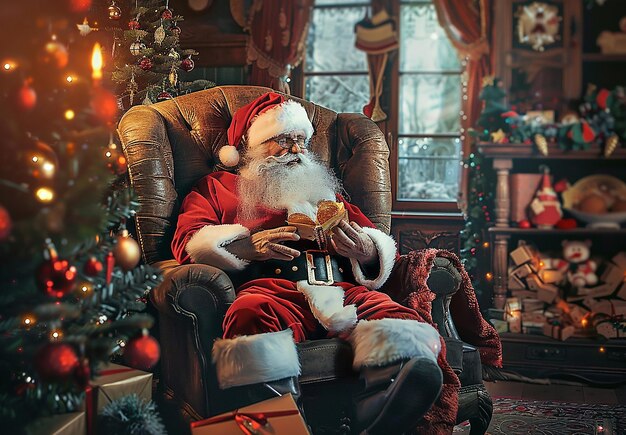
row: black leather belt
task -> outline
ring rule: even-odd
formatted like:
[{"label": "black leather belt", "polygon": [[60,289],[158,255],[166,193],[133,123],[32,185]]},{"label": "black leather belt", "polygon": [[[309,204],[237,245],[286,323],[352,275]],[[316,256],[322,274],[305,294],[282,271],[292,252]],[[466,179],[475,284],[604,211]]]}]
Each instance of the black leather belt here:
[{"label": "black leather belt", "polygon": [[351,267],[347,261],[339,263],[339,257],[333,256],[324,251],[313,250],[302,251],[300,256],[290,261],[270,260],[250,265],[245,271],[247,277],[251,279],[258,278],[278,278],[293,281],[298,281],[305,280],[314,285],[331,285],[337,282],[349,282],[353,281]]}]

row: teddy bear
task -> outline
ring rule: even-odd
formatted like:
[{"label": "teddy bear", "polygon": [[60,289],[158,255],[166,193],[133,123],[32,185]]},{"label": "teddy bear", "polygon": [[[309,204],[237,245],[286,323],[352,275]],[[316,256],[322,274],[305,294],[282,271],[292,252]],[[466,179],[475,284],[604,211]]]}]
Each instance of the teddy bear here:
[{"label": "teddy bear", "polygon": [[557,270],[565,274],[570,285],[575,288],[589,287],[598,284],[598,277],[596,274],[597,266],[596,262],[590,259],[591,240],[563,240],[562,244],[563,250],[563,258],[548,258],[541,260],[547,269]]}]

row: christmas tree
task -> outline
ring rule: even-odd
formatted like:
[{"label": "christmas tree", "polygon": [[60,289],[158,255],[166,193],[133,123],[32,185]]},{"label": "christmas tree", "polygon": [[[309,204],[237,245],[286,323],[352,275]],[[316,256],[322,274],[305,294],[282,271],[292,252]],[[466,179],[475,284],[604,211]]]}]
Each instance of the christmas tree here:
[{"label": "christmas tree", "polygon": [[0,418],[7,433],[16,433],[39,415],[72,411],[82,406],[86,384],[101,365],[116,355],[122,355],[129,364],[146,368],[155,364],[159,356],[158,343],[146,333],[154,321],[145,312],[145,294],[159,282],[158,271],[140,264],[140,245],[128,234],[137,205],[125,183],[126,163],[112,133],[119,114],[119,99],[106,88],[101,68],[103,54],[95,42],[100,33],[81,39],[75,24],[95,6],[86,0],[74,0],[62,3],[39,0],[12,3],[3,12],[1,26],[6,41],[11,34],[25,33],[29,38],[13,38],[13,44],[3,44],[0,54],[0,126],[3,132],[2,155],[0,162]]},{"label": "christmas tree", "polygon": [[464,162],[464,167],[469,171],[468,182],[468,205],[466,213],[464,229],[460,231],[461,247],[460,254],[463,264],[471,279],[482,306],[487,306],[491,305],[490,301],[480,300],[491,293],[486,290],[492,285],[493,275],[490,269],[490,244],[486,229],[492,225],[493,195],[494,176],[492,171],[486,170],[483,155],[475,150]]},{"label": "christmas tree", "polygon": [[181,29],[178,24],[184,17],[175,14],[169,6],[169,0],[135,0],[128,8],[124,9],[112,2],[108,8],[108,20],[111,25],[105,28],[112,33],[111,54],[113,63],[112,80],[117,84],[116,92],[123,107],[127,108],[138,103],[148,104],[169,99],[179,95],[216,86],[212,82],[205,80],[184,81],[185,75],[194,69],[194,62],[192,56],[198,54],[195,50],[181,48],[179,40]]}]

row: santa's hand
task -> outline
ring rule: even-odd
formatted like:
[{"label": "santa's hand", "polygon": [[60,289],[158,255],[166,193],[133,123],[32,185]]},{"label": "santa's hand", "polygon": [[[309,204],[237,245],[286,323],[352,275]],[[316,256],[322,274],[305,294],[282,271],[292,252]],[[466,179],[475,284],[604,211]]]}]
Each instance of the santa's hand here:
[{"label": "santa's hand", "polygon": [[337,227],[333,228],[331,238],[331,243],[333,247],[338,254],[348,258],[352,258],[358,260],[361,265],[369,265],[376,261],[378,256],[376,248],[372,240],[355,221],[348,224],[346,221],[341,221]]},{"label": "santa's hand", "polygon": [[226,246],[226,249],[234,255],[241,259],[251,261],[262,261],[272,259],[284,260],[289,261],[300,255],[299,251],[280,244],[286,241],[297,241],[301,237],[296,233],[297,228],[293,226],[285,226],[267,230],[260,231],[242,239],[236,240]]}]

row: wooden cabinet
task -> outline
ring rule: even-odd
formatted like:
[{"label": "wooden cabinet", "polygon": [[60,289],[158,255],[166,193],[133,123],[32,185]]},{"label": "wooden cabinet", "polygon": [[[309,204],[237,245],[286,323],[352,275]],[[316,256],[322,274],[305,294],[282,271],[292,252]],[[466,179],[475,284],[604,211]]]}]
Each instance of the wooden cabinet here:
[{"label": "wooden cabinet", "polygon": [[533,228],[523,229],[510,227],[510,217],[511,197],[509,179],[512,171],[539,172],[539,165],[548,164],[555,179],[566,178],[573,182],[586,175],[597,173],[609,174],[623,179],[626,160],[626,149],[621,148],[608,158],[602,157],[601,150],[597,148],[586,150],[571,151],[561,150],[555,143],[549,146],[548,156],[543,156],[536,150],[534,145],[516,144],[501,144],[481,143],[478,147],[485,157],[492,159],[492,165],[497,174],[497,183],[495,187],[495,203],[496,225],[488,230],[492,240],[493,303],[496,308],[503,308],[507,294],[508,272],[508,258],[511,242],[519,240],[540,241],[546,245],[559,246],[560,240],[568,238],[592,238],[597,249],[602,249],[609,252],[621,249],[626,242],[626,228],[617,230],[580,228],[570,230],[542,229]]},{"label": "wooden cabinet", "polygon": [[[592,253],[600,254],[607,260],[626,246],[626,228],[614,229],[593,229],[582,227],[567,230],[530,228],[523,229],[510,226],[511,191],[509,184],[510,174],[517,172],[539,172],[539,165],[544,164],[549,166],[555,179],[566,177],[572,182],[586,175],[601,173],[613,175],[623,180],[626,176],[624,169],[626,162],[626,149],[621,148],[608,158],[602,157],[600,149],[580,151],[562,151],[555,144],[549,148],[549,156],[540,155],[533,145],[511,144],[480,144],[478,148],[488,158],[492,159],[492,167],[497,171],[496,200],[496,224],[488,230],[492,247],[491,254],[493,277],[493,303],[496,308],[504,308],[508,290],[509,253],[516,247],[518,241],[523,240],[536,246],[542,252],[559,250],[563,240],[583,240],[588,239],[592,241]],[[601,337],[573,338],[561,341],[540,335],[520,333],[502,333],[501,337],[503,348],[503,371],[525,376],[540,378],[567,376],[595,384],[621,382],[626,374],[625,356],[626,340],[622,339],[605,340]]]},{"label": "wooden cabinet", "polygon": [[[510,94],[509,102],[519,103],[518,98],[525,100],[531,108],[539,107],[544,110],[554,110],[563,115],[564,111],[575,107],[571,103],[577,101],[590,83],[607,88],[623,85],[626,74],[626,51],[622,36],[626,37],[620,27],[626,14],[626,1],[616,0],[601,2],[582,0],[552,0],[546,1],[524,0],[499,0],[494,3],[494,32],[493,45],[495,52],[495,74],[502,79],[504,87]],[[545,29],[547,34],[554,32],[553,42],[545,35],[543,45],[533,47],[532,38],[523,41],[529,24]],[[543,21],[533,21],[533,16],[540,13],[536,8],[542,6]]]}]

